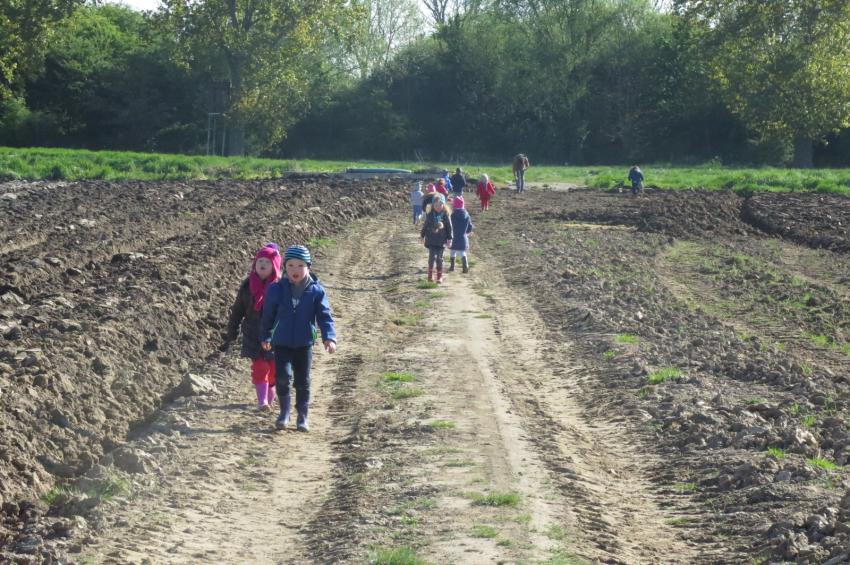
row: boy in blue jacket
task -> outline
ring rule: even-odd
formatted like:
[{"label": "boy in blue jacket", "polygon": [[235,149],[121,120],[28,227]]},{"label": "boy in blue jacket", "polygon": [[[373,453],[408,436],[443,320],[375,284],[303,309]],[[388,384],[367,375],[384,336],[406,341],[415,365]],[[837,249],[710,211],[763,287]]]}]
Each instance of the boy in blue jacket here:
[{"label": "boy in blue jacket", "polygon": [[296,392],[297,430],[307,432],[310,395],[310,371],[312,359],[312,348],[318,329],[321,334],[325,349],[330,353],[336,352],[336,335],[330,306],[324,289],[319,282],[310,276],[311,256],[307,248],[298,244],[288,247],[284,255],[285,278],[269,286],[264,302],[261,323],[261,337],[263,350],[274,349],[276,369],[276,385],[281,412],[276,421],[276,428],[284,429],[289,425],[291,410],[290,384],[293,379]]}]

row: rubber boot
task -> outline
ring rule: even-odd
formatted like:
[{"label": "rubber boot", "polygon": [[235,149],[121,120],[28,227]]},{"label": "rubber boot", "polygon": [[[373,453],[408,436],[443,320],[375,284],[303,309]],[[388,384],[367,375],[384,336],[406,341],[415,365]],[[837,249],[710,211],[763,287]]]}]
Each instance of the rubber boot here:
[{"label": "rubber boot", "polygon": [[277,429],[284,429],[290,424],[291,410],[291,394],[288,393],[280,394],[278,396],[281,411],[275,423]]},{"label": "rubber boot", "polygon": [[455,257],[451,257],[450,260],[450,268],[449,266],[448,272],[454,272],[456,259]]},{"label": "rubber boot", "polygon": [[462,258],[462,272],[465,274],[469,272],[469,264],[468,259],[465,255]]},{"label": "rubber boot", "polygon": [[297,419],[297,431],[304,432],[309,432],[308,419],[308,414],[309,410],[308,405],[298,406],[297,409],[298,414]]},{"label": "rubber boot", "polygon": [[436,282],[441,285],[444,281],[443,275],[443,271],[442,270],[438,270],[437,273],[437,278]]},{"label": "rubber boot", "polygon": [[433,282],[433,269],[428,269],[428,279],[427,277],[428,282]]}]

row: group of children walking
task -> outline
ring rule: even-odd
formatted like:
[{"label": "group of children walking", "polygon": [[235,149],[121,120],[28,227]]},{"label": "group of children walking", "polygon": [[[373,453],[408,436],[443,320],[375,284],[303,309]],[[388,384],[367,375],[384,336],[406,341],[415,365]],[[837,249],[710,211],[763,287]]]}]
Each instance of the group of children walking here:
[{"label": "group of children walking", "polygon": [[256,391],[258,408],[271,412],[276,392],[280,410],[275,425],[279,430],[290,426],[292,407],[291,386],[295,387],[296,429],[305,432],[309,431],[310,377],[313,344],[320,332],[325,349],[330,353],[336,352],[336,335],[330,306],[325,290],[310,269],[312,261],[309,249],[300,245],[293,245],[287,248],[282,257],[278,245],[270,242],[256,252],[249,275],[241,284],[231,310],[225,340],[225,347],[237,338],[240,327],[242,336],[241,356],[252,360],[251,375]]},{"label": "group of children walking", "polygon": [[[307,432],[310,402],[312,347],[319,334],[328,353],[336,352],[336,334],[330,305],[325,290],[311,269],[312,259],[309,249],[301,245],[290,245],[282,255],[278,244],[268,243],[256,251],[248,276],[241,282],[231,309],[222,349],[226,349],[241,334],[241,356],[251,360],[251,380],[255,388],[258,409],[271,412],[277,399],[279,412],[274,425],[280,430],[291,426],[292,408],[291,388],[295,389],[296,430]],[[463,192],[467,182],[459,168],[453,176],[448,175],[429,185],[424,194],[421,183],[416,183],[410,195],[414,226],[422,220],[421,241],[429,250],[428,281],[444,282],[444,250],[450,248],[450,265],[448,271],[452,272],[459,260],[463,273],[469,273],[469,259],[467,255],[474,226],[465,204]],[[480,200],[482,212],[487,210],[496,190],[485,173],[480,178],[475,191]]]},{"label": "group of children walking", "polygon": [[[465,206],[463,191],[466,181],[460,168],[450,177],[446,176],[428,185],[426,193],[422,192],[422,183],[418,181],[414,183],[410,196],[414,226],[422,219],[420,234],[421,241],[428,250],[428,280],[441,285],[444,281],[444,251],[448,247],[450,251],[450,260],[449,273],[455,270],[456,260],[460,260],[463,273],[469,273],[469,260],[467,256],[474,227],[471,217]],[[488,210],[490,201],[495,192],[495,187],[486,174],[482,174],[476,188],[476,193],[480,200],[482,212]]]}]

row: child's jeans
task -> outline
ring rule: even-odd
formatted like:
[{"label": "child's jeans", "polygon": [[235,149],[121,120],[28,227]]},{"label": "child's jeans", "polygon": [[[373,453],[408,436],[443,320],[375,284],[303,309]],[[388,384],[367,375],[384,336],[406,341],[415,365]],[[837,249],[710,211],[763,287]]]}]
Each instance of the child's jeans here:
[{"label": "child's jeans", "polygon": [[413,217],[413,223],[415,226],[418,222],[419,217],[422,215],[423,209],[421,205],[414,205],[412,206],[413,210],[412,209]]},{"label": "child's jeans", "polygon": [[443,269],[444,246],[434,247],[429,246],[428,248],[429,252],[428,267],[429,270],[433,270],[435,264],[438,271],[442,271]]},{"label": "child's jeans", "polygon": [[299,412],[303,412],[307,409],[310,399],[310,372],[312,357],[312,346],[294,348],[275,346],[276,383],[278,395],[282,403],[290,394],[290,386],[293,379],[296,392],[296,408]]}]

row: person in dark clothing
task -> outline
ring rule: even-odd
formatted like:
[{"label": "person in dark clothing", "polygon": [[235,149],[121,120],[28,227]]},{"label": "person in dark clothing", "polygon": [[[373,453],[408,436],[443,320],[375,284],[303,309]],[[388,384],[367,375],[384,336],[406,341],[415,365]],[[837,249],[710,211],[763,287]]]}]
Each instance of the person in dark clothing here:
[{"label": "person in dark clothing", "polygon": [[461,168],[457,167],[455,174],[450,177],[451,185],[453,194],[457,195],[461,195],[464,191],[464,189],[467,184],[466,180]]},{"label": "person in dark clothing", "polygon": [[252,359],[251,373],[257,396],[258,408],[262,410],[270,410],[275,397],[275,365],[273,353],[262,351],[260,336],[260,320],[266,292],[268,286],[278,281],[281,275],[281,257],[278,246],[272,242],[257,251],[248,276],[241,284],[234,303],[231,309],[224,343],[222,349],[226,349],[230,343],[236,340],[241,326],[242,342],[240,356]]},{"label": "person in dark clothing", "polygon": [[631,189],[632,195],[636,196],[643,193],[644,185],[644,176],[642,172],[638,166],[634,165],[629,171],[628,178],[631,182]]},{"label": "person in dark clothing", "polygon": [[449,272],[453,272],[455,267],[456,257],[460,257],[464,274],[469,272],[469,264],[467,254],[469,247],[469,238],[473,233],[474,228],[471,217],[465,207],[464,197],[460,196],[456,196],[453,200],[452,205],[454,209],[451,215],[453,234],[450,249],[450,263]]},{"label": "person in dark clothing", "polygon": [[329,353],[335,353],[337,338],[330,306],[324,287],[309,273],[312,260],[309,249],[300,245],[291,245],[284,254],[285,276],[280,281],[269,286],[260,322],[260,337],[264,351],[274,350],[277,373],[276,383],[281,413],[274,424],[279,430],[289,427],[291,408],[290,390],[294,383],[297,415],[296,430],[303,432],[309,431],[308,418],[310,398],[310,375],[313,345],[319,332],[324,346]]},{"label": "person in dark clothing", "polygon": [[430,208],[425,215],[425,220],[420,234],[423,244],[429,249],[428,268],[428,281],[434,281],[434,269],[436,265],[437,275],[436,283],[441,284],[443,280],[443,259],[445,246],[451,244],[452,232],[451,218],[447,209],[443,195],[437,193]]}]

